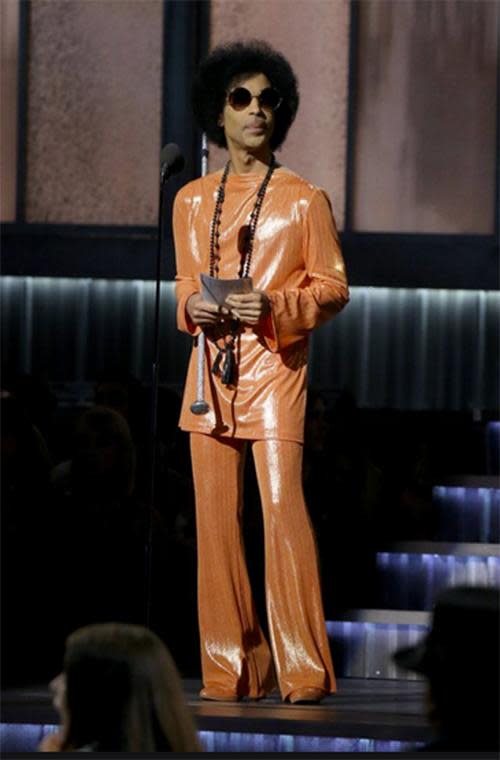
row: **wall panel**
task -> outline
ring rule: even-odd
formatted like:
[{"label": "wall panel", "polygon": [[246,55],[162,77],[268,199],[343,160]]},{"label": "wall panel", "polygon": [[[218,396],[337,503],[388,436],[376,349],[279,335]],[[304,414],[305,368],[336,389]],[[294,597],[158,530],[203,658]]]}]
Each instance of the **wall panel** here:
[{"label": "wall panel", "polygon": [[0,221],[15,221],[16,211],[17,136],[17,124],[18,110],[17,105],[19,37],[19,31],[20,9],[19,0],[3,0],[0,4],[0,163]]},{"label": "wall panel", "polygon": [[27,177],[27,220],[33,222],[147,225],[156,223],[160,143],[163,0],[108,0],[101,2],[82,0],[37,0],[30,5],[30,40]]},{"label": "wall panel", "polygon": [[400,3],[389,0],[357,2],[358,42],[356,51],[357,69],[355,100],[356,115],[354,128],[353,229],[364,231],[476,234],[493,234],[495,227],[495,185],[498,105],[497,101],[499,2],[469,2],[462,0],[406,0]]}]

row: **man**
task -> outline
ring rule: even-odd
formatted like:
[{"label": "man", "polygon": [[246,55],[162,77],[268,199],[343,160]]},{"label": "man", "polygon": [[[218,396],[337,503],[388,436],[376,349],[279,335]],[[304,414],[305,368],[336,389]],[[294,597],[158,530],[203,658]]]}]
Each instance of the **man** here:
[{"label": "man", "polygon": [[500,652],[499,648],[500,620],[500,596],[498,587],[455,586],[444,589],[436,598],[429,632],[417,645],[396,650],[393,657],[398,666],[414,671],[424,676],[427,682],[427,711],[434,735],[432,740],[421,748],[425,751],[457,753],[499,752],[500,746]]},{"label": "man", "polygon": [[[334,221],[327,195],[276,162],[273,151],[282,144],[298,108],[297,81],[288,62],[265,43],[237,43],[214,50],[200,70],[194,89],[195,114],[209,139],[230,151],[225,169],[189,183],[177,195],[174,207],[174,229],[177,265],[178,327],[194,336],[206,332],[205,385],[209,413],[194,415],[190,408],[196,397],[197,346],[191,356],[180,421],[181,428],[189,432],[196,498],[199,620],[202,654],[203,698],[235,701],[244,696],[259,699],[272,691],[277,681],[285,702],[318,702],[336,688],[324,622],[315,543],[302,492],[302,452],[306,389],[307,340],[310,331],[340,310],[348,301],[347,281]],[[252,448],[262,504],[265,536],[266,598],[271,645],[266,641],[257,618],[246,569],[241,531],[243,465],[247,444]],[[252,291],[228,296],[222,308],[210,303],[201,296],[200,275],[204,273],[223,279],[252,277]]]}]

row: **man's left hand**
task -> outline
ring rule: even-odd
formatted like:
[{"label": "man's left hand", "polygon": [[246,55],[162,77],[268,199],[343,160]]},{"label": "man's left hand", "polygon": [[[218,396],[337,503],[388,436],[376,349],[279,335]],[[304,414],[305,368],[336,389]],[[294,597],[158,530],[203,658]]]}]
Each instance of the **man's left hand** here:
[{"label": "man's left hand", "polygon": [[225,302],[234,317],[247,324],[252,325],[256,324],[269,314],[271,308],[269,299],[263,291],[254,290],[250,293],[244,294],[235,294],[228,296]]}]

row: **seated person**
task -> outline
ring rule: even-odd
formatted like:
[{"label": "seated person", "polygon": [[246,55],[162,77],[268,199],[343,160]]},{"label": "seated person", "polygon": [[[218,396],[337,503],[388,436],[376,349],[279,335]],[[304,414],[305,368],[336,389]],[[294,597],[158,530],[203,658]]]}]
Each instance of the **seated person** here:
[{"label": "seated person", "polygon": [[51,682],[55,706],[61,717],[61,727],[58,733],[46,736],[39,747],[40,751],[53,752],[89,751],[110,752],[200,752],[195,725],[184,700],[180,678],[175,665],[165,645],[155,634],[141,626],[116,623],[102,623],[86,626],[72,633],[67,639],[63,672]]}]

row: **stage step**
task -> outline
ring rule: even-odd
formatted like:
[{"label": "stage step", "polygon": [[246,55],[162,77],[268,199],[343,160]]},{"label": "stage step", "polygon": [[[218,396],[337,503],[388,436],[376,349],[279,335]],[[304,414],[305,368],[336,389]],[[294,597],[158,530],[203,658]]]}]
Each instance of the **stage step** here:
[{"label": "stage step", "polygon": [[500,421],[489,421],[486,426],[486,448],[488,472],[492,474],[499,474],[500,468]]},{"label": "stage step", "polygon": [[498,474],[452,474],[445,477],[440,477],[439,485],[472,488],[500,488],[500,478]]},{"label": "stage step", "polygon": [[451,541],[489,543],[500,543],[500,489],[479,487],[481,488],[438,485],[433,488],[433,501],[438,511],[438,521],[437,540],[442,541]]},{"label": "stage step", "polygon": [[383,609],[348,610],[333,621],[327,621],[326,625],[337,675],[343,678],[366,678],[422,680],[418,674],[398,668],[392,660],[392,654],[399,648],[413,645],[423,637],[428,629],[430,618],[429,612]]},{"label": "stage step", "polygon": [[376,556],[377,576],[377,599],[381,607],[392,609],[413,610],[431,610],[437,594],[446,587],[463,584],[477,586],[500,586],[500,544],[480,543],[418,542],[403,542],[391,546],[389,551],[379,551]]}]

